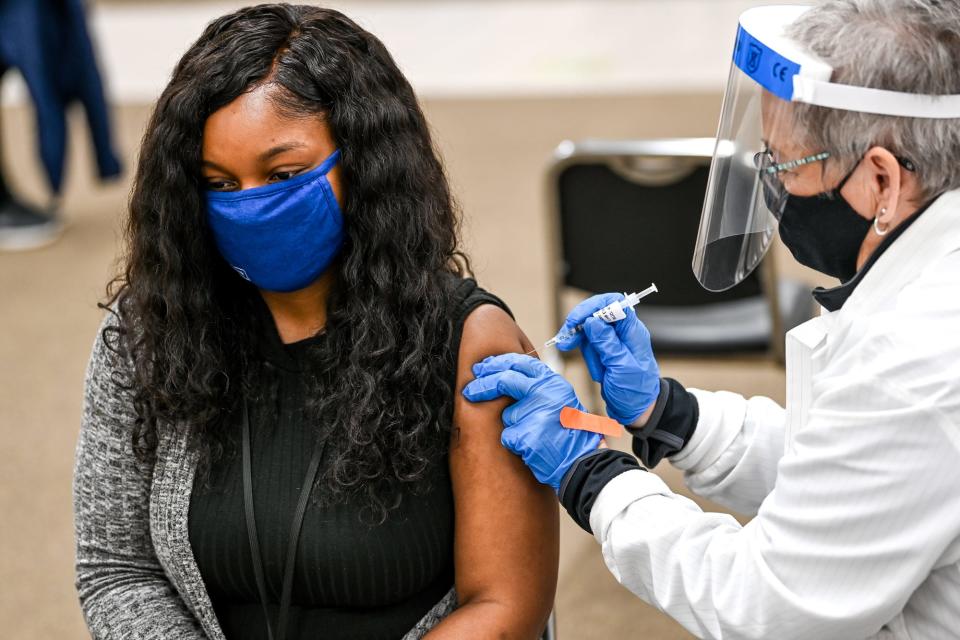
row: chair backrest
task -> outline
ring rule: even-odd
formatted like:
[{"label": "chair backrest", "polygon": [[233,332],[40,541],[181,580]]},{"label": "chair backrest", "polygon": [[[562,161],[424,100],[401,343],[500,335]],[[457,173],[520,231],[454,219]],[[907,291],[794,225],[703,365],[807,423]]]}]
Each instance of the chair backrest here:
[{"label": "chair backrest", "polygon": [[763,294],[760,275],[756,271],[734,288],[718,294],[705,291],[694,276],[691,264],[714,146],[713,138],[637,141],[605,141],[563,142],[557,149],[548,182],[555,226],[555,271],[558,287],[572,287],[588,292],[621,291],[645,288],[652,280],[661,291],[643,302],[651,306],[688,307],[753,297]]},{"label": "chair backrest", "polygon": [[637,141],[602,141],[564,142],[557,148],[548,178],[548,198],[551,208],[555,318],[559,326],[565,316],[564,292],[575,289],[579,294],[643,289],[653,281],[661,291],[639,303],[638,313],[653,333],[655,347],[662,351],[692,353],[750,351],[765,351],[780,358],[783,325],[773,260],[767,259],[739,285],[720,293],[707,292],[694,277],[692,260],[715,142],[712,137]]}]

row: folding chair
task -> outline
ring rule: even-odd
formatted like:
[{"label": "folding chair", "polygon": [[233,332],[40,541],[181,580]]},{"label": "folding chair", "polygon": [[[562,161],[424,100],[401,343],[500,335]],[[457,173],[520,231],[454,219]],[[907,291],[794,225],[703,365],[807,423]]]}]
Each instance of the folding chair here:
[{"label": "folding chair", "polygon": [[657,355],[687,353],[706,354],[757,353],[783,361],[784,333],[812,316],[815,309],[807,285],[777,278],[771,256],[739,285],[718,294],[705,291],[693,275],[691,263],[714,145],[713,138],[694,138],[635,141],[602,141],[564,142],[558,146],[548,177],[548,197],[551,208],[555,313],[555,324],[559,327],[570,307],[570,299],[604,291],[635,291],[656,282],[660,292],[644,299],[637,308],[638,317],[648,326]]}]

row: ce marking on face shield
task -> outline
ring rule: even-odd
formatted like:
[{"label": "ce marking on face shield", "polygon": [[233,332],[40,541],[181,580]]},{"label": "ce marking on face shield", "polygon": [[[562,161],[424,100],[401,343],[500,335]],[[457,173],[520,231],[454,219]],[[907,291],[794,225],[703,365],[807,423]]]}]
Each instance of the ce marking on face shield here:
[{"label": "ce marking on face shield", "polygon": [[772,74],[778,81],[784,82],[787,80],[787,76],[789,72],[789,68],[785,65],[779,62],[775,62],[772,68]]}]

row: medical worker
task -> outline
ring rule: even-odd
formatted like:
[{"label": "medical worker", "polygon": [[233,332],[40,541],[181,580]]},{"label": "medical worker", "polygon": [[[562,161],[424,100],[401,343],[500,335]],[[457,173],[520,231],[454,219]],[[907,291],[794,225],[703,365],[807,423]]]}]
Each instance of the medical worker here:
[{"label": "medical worker", "polygon": [[504,394],[517,400],[503,412],[502,444],[522,457],[540,481],[553,486],[570,515],[599,541],[608,568],[622,584],[700,637],[725,639],[858,638],[960,639],[960,94],[960,2],[944,0],[838,0],[812,7],[754,7],[742,15],[694,259],[695,275],[711,291],[732,287],[757,266],[776,231],[799,262],[840,279],[839,287],[814,291],[823,313],[787,335],[787,408],[765,398],[690,389],[660,376],[647,331],[631,310],[611,325],[590,315],[620,297],[616,293],[589,298],[569,315],[564,330],[583,323],[584,331],[562,348],[580,347],[592,377],[601,383],[608,414],[634,433],[633,450],[648,468],[666,457],[682,471],[692,491],[754,518],[744,527],[730,516],[704,512],[624,453],[599,447],[601,436],[560,426],[560,408],[581,406],[570,384],[539,361],[514,354],[489,358],[474,367],[476,378],[464,393],[478,403]]}]

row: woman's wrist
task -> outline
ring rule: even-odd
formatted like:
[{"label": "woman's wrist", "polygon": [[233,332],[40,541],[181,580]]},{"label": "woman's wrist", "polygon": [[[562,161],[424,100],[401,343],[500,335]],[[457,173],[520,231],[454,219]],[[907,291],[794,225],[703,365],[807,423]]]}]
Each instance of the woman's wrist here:
[{"label": "woman's wrist", "polygon": [[645,427],[655,411],[658,401],[656,400],[629,426],[635,428],[641,428]]},{"label": "woman's wrist", "polygon": [[662,378],[658,397],[654,404],[635,423],[625,427],[633,436],[633,451],[648,468],[654,467],[665,457],[676,454],[683,448],[694,432],[699,416],[696,398],[674,379]]}]

